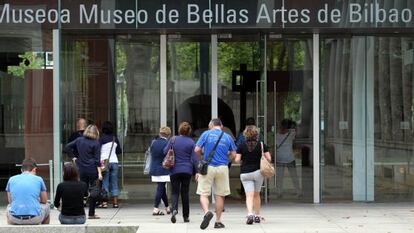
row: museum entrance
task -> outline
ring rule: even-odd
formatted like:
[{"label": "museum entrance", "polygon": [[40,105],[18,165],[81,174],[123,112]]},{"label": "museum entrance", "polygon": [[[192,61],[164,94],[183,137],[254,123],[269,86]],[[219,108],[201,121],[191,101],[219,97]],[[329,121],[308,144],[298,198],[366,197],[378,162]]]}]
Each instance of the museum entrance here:
[{"label": "museum entrance", "polygon": [[[157,136],[160,125],[169,125],[175,135],[182,120],[192,124],[194,141],[207,129],[209,120],[214,116],[221,119],[227,132],[237,141],[245,127],[247,118],[253,118],[260,130],[261,137],[268,145],[273,157],[273,162],[279,168],[277,156],[277,133],[283,119],[289,120],[292,126],[291,155],[293,161],[292,165],[282,167],[284,172],[278,174],[282,179],[274,177],[266,181],[263,188],[263,198],[267,201],[312,201],[312,170],[310,160],[312,121],[312,84],[312,45],[312,38],[305,37],[256,34],[203,34],[197,35],[175,34],[171,35],[123,34],[89,35],[81,36],[72,32],[62,34],[62,101],[64,141],[75,128],[76,118],[85,117],[100,127],[104,121],[109,120],[115,123],[123,151],[119,158],[120,163],[119,184],[121,188],[121,198],[133,202],[147,201],[152,199],[155,192],[155,186],[150,180],[149,176],[143,174],[144,154],[152,139]],[[243,191],[239,178],[240,166],[232,163],[230,171],[232,198],[236,202],[243,201]],[[198,197],[195,193],[197,183],[193,182],[190,189],[191,198],[195,201]],[[166,72],[165,78],[160,74]]]}]

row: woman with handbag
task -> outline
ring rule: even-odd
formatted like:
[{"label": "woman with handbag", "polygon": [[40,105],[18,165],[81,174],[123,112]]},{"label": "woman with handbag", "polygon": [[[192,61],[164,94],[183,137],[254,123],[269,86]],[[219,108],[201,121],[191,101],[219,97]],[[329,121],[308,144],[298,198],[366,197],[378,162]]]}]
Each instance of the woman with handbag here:
[{"label": "woman with handbag", "polygon": [[[85,130],[82,137],[77,138],[76,140],[69,143],[65,146],[65,150],[69,157],[73,158],[79,170],[80,176],[80,180],[86,183],[90,187],[96,184],[97,179],[102,180],[102,176],[100,164],[100,154],[101,146],[99,142],[99,133],[98,128],[94,125],[89,125]],[[95,197],[89,196],[89,209],[88,218],[91,219],[100,219],[95,213],[95,209],[97,201]],[[73,153],[77,148],[78,156],[75,158]]]},{"label": "woman with handbag", "polygon": [[151,176],[151,181],[157,183],[157,188],[156,193],[154,198],[154,202],[153,215],[164,215],[164,213],[159,209],[159,205],[162,199],[163,203],[164,202],[166,213],[170,215],[170,208],[168,204],[168,200],[166,190],[166,182],[170,182],[169,170],[164,168],[162,164],[165,157],[164,148],[166,147],[169,138],[171,134],[171,129],[165,126],[160,128],[159,137],[155,139],[152,143],[150,148],[151,154],[151,163],[149,175]]},{"label": "woman with handbag", "polygon": [[80,180],[78,170],[76,166],[73,162],[65,162],[63,168],[63,182],[58,185],[54,201],[54,206],[60,210],[59,220],[61,224],[84,224],[86,220],[84,208],[84,197],[88,196],[88,188],[87,184]]},{"label": "woman with handbag", "polygon": [[246,224],[260,223],[261,218],[260,215],[261,202],[260,197],[260,193],[264,178],[260,170],[260,164],[263,155],[267,161],[271,161],[271,156],[266,145],[258,140],[259,136],[258,134],[258,130],[256,126],[250,125],[252,126],[247,126],[243,133],[245,138],[245,142],[238,146],[237,151],[235,162],[241,162],[240,178],[244,188],[246,196],[246,205],[248,213]]},{"label": "woman with handbag", "polygon": [[[119,168],[118,163],[119,163],[117,155],[122,153],[122,151],[118,138],[114,135],[113,130],[113,124],[109,121],[105,121],[102,126],[102,136],[99,140],[101,145],[101,155],[100,153],[101,161],[101,168],[103,171],[104,175],[102,184],[102,188],[105,189],[108,194],[108,196],[112,197],[112,204],[113,208],[119,208],[118,201],[119,190],[118,187],[118,172]],[[107,200],[105,200],[98,206],[101,208],[107,208]]]},{"label": "woman with handbag", "polygon": [[179,127],[178,131],[180,135],[173,138],[175,139],[170,139],[167,145],[164,150],[165,154],[172,146],[173,148],[175,160],[175,164],[170,170],[170,176],[172,188],[172,211],[171,222],[176,224],[176,216],[178,213],[178,198],[181,193],[182,208],[183,218],[184,222],[189,222],[189,189],[191,178],[194,172],[194,167],[197,160],[196,155],[194,152],[195,144],[194,140],[190,137],[192,132],[191,125],[187,122],[182,122]]}]

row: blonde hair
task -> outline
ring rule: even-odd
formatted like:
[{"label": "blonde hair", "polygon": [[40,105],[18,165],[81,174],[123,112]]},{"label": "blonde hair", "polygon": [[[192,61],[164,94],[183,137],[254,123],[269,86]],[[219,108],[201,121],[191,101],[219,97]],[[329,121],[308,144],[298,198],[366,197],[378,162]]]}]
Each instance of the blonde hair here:
[{"label": "blonde hair", "polygon": [[165,126],[164,126],[162,127],[161,127],[159,131],[159,135],[162,137],[166,137],[168,138],[171,134],[171,129],[169,127]]},{"label": "blonde hair", "polygon": [[85,130],[83,134],[84,137],[90,139],[94,140],[98,140],[99,138],[99,131],[96,125],[88,125]]},{"label": "blonde hair", "polygon": [[247,139],[257,139],[258,131],[257,127],[253,125],[248,125],[243,132],[244,137]]}]

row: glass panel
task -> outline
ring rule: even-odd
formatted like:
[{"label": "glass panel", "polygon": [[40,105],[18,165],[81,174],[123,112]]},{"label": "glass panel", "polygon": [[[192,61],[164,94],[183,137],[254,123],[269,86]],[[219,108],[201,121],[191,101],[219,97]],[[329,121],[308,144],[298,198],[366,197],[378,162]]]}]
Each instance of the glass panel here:
[{"label": "glass panel", "polygon": [[108,36],[104,35],[93,37],[65,35],[63,39],[62,48],[62,113],[64,125],[65,144],[70,133],[76,130],[76,118],[83,117],[94,123],[100,128],[104,121],[109,120],[115,123],[117,134],[124,152],[118,156],[120,169],[118,181],[121,189],[121,199],[142,199],[152,195],[142,194],[143,190],[154,190],[142,187],[153,184],[143,174],[144,153],[153,137],[158,134],[160,118],[159,87],[159,36]]},{"label": "glass panel", "polygon": [[352,145],[352,137],[353,133],[352,120],[352,111],[353,107],[352,96],[352,56],[356,51],[351,49],[353,40],[350,38],[326,38],[321,41],[321,102],[322,100],[321,109],[322,120],[321,127],[321,141],[322,145],[321,154],[321,196],[323,201],[336,200],[352,200],[352,164],[353,160]]},{"label": "glass panel", "polygon": [[321,77],[322,120],[321,131],[322,141],[321,159],[322,197],[325,201],[338,200],[373,201],[373,158],[372,143],[368,142],[372,139],[373,121],[369,119],[372,115],[368,101],[372,98],[370,89],[373,81],[372,52],[372,42],[366,37],[357,36],[350,38],[326,38],[321,41],[322,65]]},{"label": "glass panel", "polygon": [[304,38],[297,37],[293,38],[272,39],[267,42],[267,141],[272,153],[276,157],[277,171],[277,180],[270,180],[270,187],[274,187],[269,198],[276,198],[279,200],[302,201],[311,202],[313,199],[313,176],[312,157],[311,153],[312,149],[312,92],[313,68],[312,58],[313,50],[311,38]]},{"label": "glass panel", "polygon": [[158,134],[160,125],[160,64],[160,47],[159,36],[117,36],[115,48],[116,76],[116,108],[118,131],[123,149],[123,153],[119,159],[122,167],[120,184],[123,190],[120,198],[137,199],[147,199],[153,195],[146,192],[155,190],[147,175],[143,175],[144,154],[152,139]]},{"label": "glass panel", "polygon": [[199,137],[203,131],[207,129],[209,121],[211,120],[211,91],[210,36],[184,36],[177,38],[169,36],[167,48],[167,79],[168,100],[167,107],[168,111],[167,116],[167,125],[172,127],[174,133],[178,131],[178,126],[181,122],[186,121],[192,125],[195,139]]},{"label": "glass panel", "polygon": [[373,105],[374,113],[373,117],[375,123],[374,138],[375,170],[375,201],[413,201],[414,182],[414,171],[413,167],[414,155],[413,127],[414,123],[414,106],[413,89],[414,67],[414,39],[410,37],[375,37],[375,56],[374,65],[375,69],[374,96],[373,101],[367,103]]},{"label": "glass panel", "polygon": [[[196,141],[203,131],[207,130],[208,124],[211,119],[211,56],[210,46],[211,36],[183,35],[178,37],[169,35],[167,45],[167,125],[171,127],[174,135],[178,133],[178,127],[181,122],[186,121],[190,123],[193,129],[193,139]],[[190,185],[190,199],[196,200],[199,197],[195,194],[197,185]]]},{"label": "glass panel", "polygon": [[[4,192],[8,179],[12,176],[20,173],[20,167],[16,164],[21,164],[22,160],[29,157],[34,158],[39,166],[37,174],[43,178],[48,191],[50,191],[49,160],[53,160],[53,87],[52,30],[55,25],[46,23],[40,27],[40,25],[25,24],[1,23],[0,28],[0,169],[0,189],[1,195],[0,205],[6,205],[7,201]],[[30,3],[30,9],[35,10],[49,8],[56,8],[57,1],[38,1]],[[27,3],[15,2],[12,6],[17,9],[27,9]]]},{"label": "glass panel", "polygon": [[[261,77],[262,64],[261,61],[260,39],[259,35],[236,35],[226,34],[224,35],[219,35],[218,50],[218,114],[223,123],[225,131],[231,135],[235,140],[241,136],[245,126],[247,118],[256,118],[256,83]],[[244,195],[240,179],[240,165],[233,163],[230,172],[230,180],[231,190],[233,190],[232,195],[237,194]]]},{"label": "glass panel", "polygon": [[61,84],[62,122],[64,122],[63,131],[63,140],[66,144],[71,133],[76,131],[76,120],[81,117],[87,119],[89,124],[94,123],[100,128],[103,122],[109,120],[114,122],[114,101],[113,78],[113,48],[114,40],[105,37],[95,38],[87,38],[80,36],[63,35],[62,42],[62,50],[61,54],[62,58]]}]

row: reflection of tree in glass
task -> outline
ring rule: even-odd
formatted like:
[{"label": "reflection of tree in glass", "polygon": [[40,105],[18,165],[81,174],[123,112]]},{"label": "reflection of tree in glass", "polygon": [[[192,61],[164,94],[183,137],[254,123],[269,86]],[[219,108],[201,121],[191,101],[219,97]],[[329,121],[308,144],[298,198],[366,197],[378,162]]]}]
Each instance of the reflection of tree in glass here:
[{"label": "reflection of tree in glass", "polygon": [[218,46],[218,63],[219,71],[218,78],[221,83],[230,87],[232,83],[232,70],[240,70],[240,64],[247,64],[247,70],[260,70],[260,50],[258,42],[220,42]]},{"label": "reflection of tree in glass", "polygon": [[9,66],[8,69],[8,73],[14,76],[23,78],[24,76],[24,72],[29,69],[41,69],[45,66],[45,61],[43,56],[37,56],[37,54],[32,52],[25,52],[25,53],[18,56],[21,60],[21,61],[18,66]]},{"label": "reflection of tree in glass", "polygon": [[[194,73],[199,71],[198,63],[199,55],[199,43],[189,42],[181,42],[179,43],[170,43],[168,51],[168,59],[172,62],[167,62],[168,66],[167,70],[172,70],[179,73],[173,75],[170,77],[179,77],[180,80],[195,80],[199,78],[199,75]],[[171,66],[175,66],[174,70]]]}]

